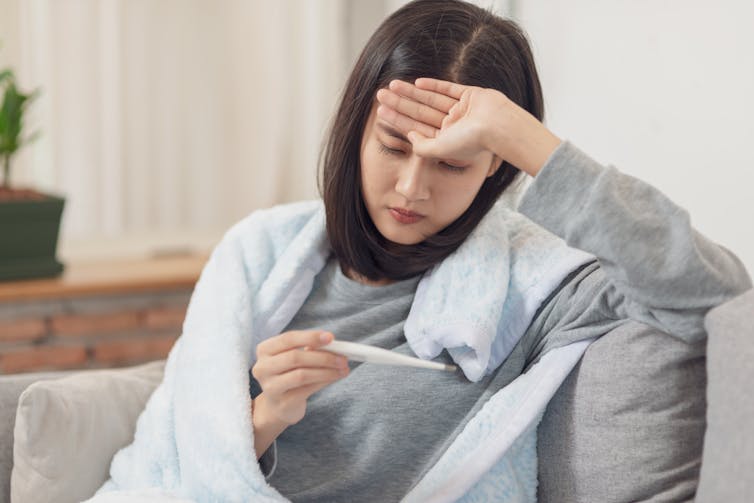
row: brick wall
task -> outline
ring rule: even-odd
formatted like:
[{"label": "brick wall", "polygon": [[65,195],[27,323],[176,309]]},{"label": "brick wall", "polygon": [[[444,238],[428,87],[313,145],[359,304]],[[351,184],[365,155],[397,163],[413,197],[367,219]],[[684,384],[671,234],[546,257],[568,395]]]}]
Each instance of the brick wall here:
[{"label": "brick wall", "polygon": [[83,369],[127,366],[165,358],[180,333],[192,289],[180,289],[163,292],[121,294],[24,301],[0,301],[0,374],[63,369]]}]

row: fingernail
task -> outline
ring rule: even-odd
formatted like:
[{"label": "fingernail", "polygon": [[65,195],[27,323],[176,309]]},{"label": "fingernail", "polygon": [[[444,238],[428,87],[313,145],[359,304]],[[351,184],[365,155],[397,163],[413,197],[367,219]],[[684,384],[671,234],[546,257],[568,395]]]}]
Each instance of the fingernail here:
[{"label": "fingernail", "polygon": [[320,336],[320,341],[324,343],[330,342],[331,338],[331,334],[327,333],[321,333]]},{"label": "fingernail", "polygon": [[341,357],[337,359],[337,365],[342,368],[344,368],[348,367],[348,362],[346,358],[345,357]]}]

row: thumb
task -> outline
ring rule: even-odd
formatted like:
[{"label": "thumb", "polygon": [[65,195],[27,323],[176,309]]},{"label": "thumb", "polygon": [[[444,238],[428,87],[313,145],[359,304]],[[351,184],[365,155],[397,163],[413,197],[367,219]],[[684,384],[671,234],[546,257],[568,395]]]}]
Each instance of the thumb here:
[{"label": "thumb", "polygon": [[420,156],[428,154],[431,147],[431,139],[416,131],[411,131],[407,134],[407,138],[412,145],[412,149]]},{"label": "thumb", "polygon": [[444,139],[441,141],[436,138],[430,138],[416,131],[412,131],[407,134],[407,139],[411,142],[413,151],[418,155],[424,157],[432,157],[439,158],[449,156],[453,151],[453,145],[448,138]]}]

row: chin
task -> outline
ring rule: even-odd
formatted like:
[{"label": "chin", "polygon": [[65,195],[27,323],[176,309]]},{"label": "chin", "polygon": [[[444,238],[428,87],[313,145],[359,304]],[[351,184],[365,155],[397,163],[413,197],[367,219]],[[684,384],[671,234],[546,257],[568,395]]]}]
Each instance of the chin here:
[{"label": "chin", "polygon": [[392,239],[390,240],[394,242],[401,245],[415,245],[421,243],[424,239],[420,237],[415,237],[417,238],[409,239]]},{"label": "chin", "polygon": [[390,228],[383,230],[378,227],[378,230],[384,238],[394,243],[402,245],[414,245],[424,241],[424,236],[417,232],[412,232],[406,229],[390,229]]}]

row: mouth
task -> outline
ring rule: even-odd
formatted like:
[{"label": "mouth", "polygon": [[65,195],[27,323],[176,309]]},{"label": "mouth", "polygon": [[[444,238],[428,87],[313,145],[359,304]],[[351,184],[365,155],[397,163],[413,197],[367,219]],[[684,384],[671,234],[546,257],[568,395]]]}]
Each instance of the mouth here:
[{"label": "mouth", "polygon": [[424,218],[424,215],[403,208],[395,207],[390,207],[389,209],[392,217],[396,220],[401,223],[408,224],[414,223]]}]

